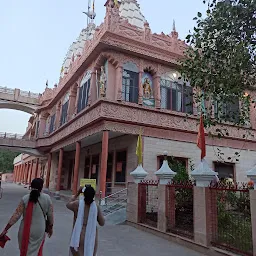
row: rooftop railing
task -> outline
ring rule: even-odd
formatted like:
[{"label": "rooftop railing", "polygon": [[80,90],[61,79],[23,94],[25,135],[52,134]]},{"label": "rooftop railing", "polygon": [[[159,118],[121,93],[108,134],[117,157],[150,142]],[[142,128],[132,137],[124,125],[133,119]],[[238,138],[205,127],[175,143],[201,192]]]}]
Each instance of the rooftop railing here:
[{"label": "rooftop railing", "polygon": [[0,139],[7,139],[22,140],[31,141],[34,139],[25,138],[24,135],[11,133],[0,132]]}]

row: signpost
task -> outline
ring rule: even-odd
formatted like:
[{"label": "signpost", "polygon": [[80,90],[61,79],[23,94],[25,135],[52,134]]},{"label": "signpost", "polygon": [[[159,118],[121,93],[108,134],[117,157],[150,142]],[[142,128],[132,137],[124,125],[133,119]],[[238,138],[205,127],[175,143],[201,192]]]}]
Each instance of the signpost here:
[{"label": "signpost", "polygon": [[94,188],[95,192],[96,190],[96,179],[80,179],[80,186],[83,187],[87,185],[89,185]]}]

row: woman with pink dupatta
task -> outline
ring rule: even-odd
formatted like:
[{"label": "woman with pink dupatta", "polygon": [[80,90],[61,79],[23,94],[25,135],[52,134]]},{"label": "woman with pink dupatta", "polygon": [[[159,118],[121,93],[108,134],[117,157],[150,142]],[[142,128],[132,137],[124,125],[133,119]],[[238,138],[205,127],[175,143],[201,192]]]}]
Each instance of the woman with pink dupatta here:
[{"label": "woman with pink dupatta", "polygon": [[18,238],[20,251],[20,256],[43,256],[43,247],[45,239],[46,221],[46,217],[49,223],[48,232],[48,236],[51,237],[53,232],[53,207],[52,202],[49,195],[45,194],[41,192],[43,188],[43,179],[37,178],[32,181],[31,186],[31,193],[23,197],[15,212],[8,223],[4,230],[0,236],[6,235],[8,231],[20,218],[23,215],[18,234]]}]

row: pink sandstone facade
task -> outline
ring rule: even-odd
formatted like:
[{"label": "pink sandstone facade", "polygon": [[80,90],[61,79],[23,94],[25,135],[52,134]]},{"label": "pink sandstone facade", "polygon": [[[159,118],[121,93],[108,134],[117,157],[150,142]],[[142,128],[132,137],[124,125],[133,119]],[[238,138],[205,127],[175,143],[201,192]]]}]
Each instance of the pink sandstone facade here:
[{"label": "pink sandstone facade", "polygon": [[[132,179],[129,174],[137,167],[136,148],[137,136],[141,128],[143,136],[143,167],[149,174],[149,178],[155,178],[154,173],[159,166],[163,151],[168,151],[169,155],[185,162],[189,172],[192,164],[197,165],[200,159],[200,152],[196,145],[198,125],[198,112],[197,107],[192,98],[192,89],[189,84],[185,85],[179,82],[178,77],[179,60],[183,57],[183,53],[186,48],[185,42],[180,40],[174,26],[170,34],[156,34],[152,32],[148,23],[142,14],[136,0],[121,0],[119,7],[115,6],[114,1],[108,0],[105,5],[106,11],[105,19],[101,25],[97,26],[91,21],[86,29],[83,29],[77,41],[72,44],[64,61],[59,82],[52,89],[47,87],[40,98],[40,104],[36,111],[34,116],[30,118],[25,138],[32,140],[37,150],[41,152],[43,156],[38,158],[27,155],[19,156],[15,162],[15,181],[29,183],[33,177],[44,177],[46,188],[58,192],[62,190],[72,190],[74,194],[77,189],[80,178],[97,178],[98,192],[102,190],[103,196],[114,187],[123,187]],[[232,173],[238,181],[248,181],[245,172],[255,165],[256,148],[255,137],[256,133],[255,110],[252,108],[250,125],[253,127],[251,133],[245,136],[248,127],[239,129],[229,124],[225,125],[230,134],[222,139],[213,139],[207,136],[207,160],[222,177]],[[223,158],[220,164],[219,150],[224,153]],[[240,152],[239,162],[235,160],[237,151]]]}]

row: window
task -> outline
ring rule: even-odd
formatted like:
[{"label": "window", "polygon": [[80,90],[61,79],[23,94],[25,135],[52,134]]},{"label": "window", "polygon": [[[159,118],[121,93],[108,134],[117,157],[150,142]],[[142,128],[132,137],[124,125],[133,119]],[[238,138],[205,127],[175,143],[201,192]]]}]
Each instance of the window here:
[{"label": "window", "polygon": [[126,102],[138,103],[139,85],[139,71],[137,67],[134,63],[130,62],[128,62],[123,65],[122,90],[122,96],[123,100],[128,101]]},{"label": "window", "polygon": [[50,119],[50,124],[49,131],[50,135],[54,130],[55,122],[55,118],[56,114],[53,114]]},{"label": "window", "polygon": [[215,116],[216,118],[224,120],[224,121],[235,122],[235,123],[239,121],[240,109],[239,103],[239,99],[238,98],[234,98],[233,100],[227,103],[221,103],[216,101],[214,106],[215,112]]},{"label": "window", "polygon": [[[175,171],[175,167],[178,165],[180,165],[186,168],[187,170],[187,167],[188,159],[184,158],[169,156],[167,158],[170,168],[174,170],[172,171]],[[162,165],[164,160],[164,156],[159,156],[159,169]]]},{"label": "window", "polygon": [[67,121],[68,108],[69,102],[69,93],[67,93],[64,98],[62,107],[61,120],[61,125],[65,124]]},{"label": "window", "polygon": [[218,174],[218,176],[220,180],[225,179],[230,177],[228,176],[232,175],[234,178],[234,164],[223,163],[219,163],[218,162],[214,163],[215,167],[215,172],[219,173]]},{"label": "window", "polygon": [[122,96],[123,100],[128,101],[126,102],[138,103],[138,95],[139,87],[138,89],[139,74],[131,71],[125,70],[123,71],[122,88]]},{"label": "window", "polygon": [[125,183],[126,181],[126,170],[127,152],[125,151],[121,151],[123,152],[117,152],[116,155],[116,171],[115,182]]},{"label": "window", "polygon": [[180,112],[191,114],[193,113],[193,94],[192,87],[178,83],[179,82],[172,81],[169,79],[161,79],[161,108],[175,111]]},{"label": "window", "polygon": [[88,103],[90,87],[91,77],[91,72],[87,72],[84,77],[79,88],[79,92],[78,103],[77,110],[78,114],[80,112],[87,107]]}]

